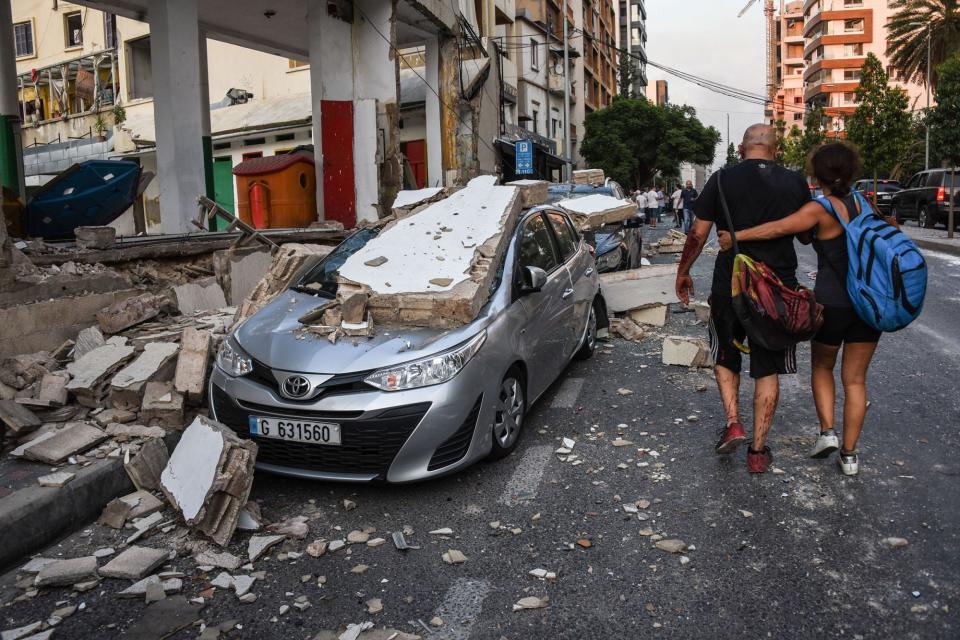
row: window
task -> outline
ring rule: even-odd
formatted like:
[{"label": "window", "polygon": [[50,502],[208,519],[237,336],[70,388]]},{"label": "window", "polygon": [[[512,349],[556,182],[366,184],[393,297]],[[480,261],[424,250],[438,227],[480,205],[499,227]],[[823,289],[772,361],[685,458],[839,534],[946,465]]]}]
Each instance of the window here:
[{"label": "window", "polygon": [[152,73],[150,37],[145,37],[126,41],[127,61],[127,73],[128,93],[131,99],[153,98]]},{"label": "window", "polygon": [[548,213],[547,215],[556,237],[562,262],[566,262],[577,250],[578,246],[578,240],[566,217],[561,214],[555,213]]},{"label": "window", "polygon": [[920,186],[921,179],[923,178],[923,174],[917,174],[912,177],[908,183],[905,188],[910,189],[916,188]]},{"label": "window", "polygon": [[859,81],[861,78],[861,71],[858,69],[844,69],[844,81],[852,82],[853,81]]},{"label": "window", "polygon": [[799,121],[803,121],[804,117],[804,113],[798,112],[793,114],[793,119],[795,122]]},{"label": "window", "polygon": [[844,21],[844,33],[858,33],[864,31],[864,19],[849,19]]},{"label": "window", "polygon": [[862,42],[857,44],[848,44],[844,46],[844,55],[847,57],[860,57],[864,55],[864,50]]},{"label": "window", "polygon": [[525,224],[521,237],[519,264],[521,275],[524,269],[529,266],[541,268],[548,273],[557,267],[558,263],[554,249],[550,231],[547,227],[542,215],[536,215]]},{"label": "window", "polygon": [[78,47],[83,45],[83,25],[81,12],[77,11],[64,14],[64,27],[66,48]]},{"label": "window", "polygon": [[794,104],[801,104],[803,100],[801,96],[795,96],[794,99]]},{"label": "window", "polygon": [[262,151],[257,151],[255,152],[248,152],[242,154],[242,159],[245,160],[264,157]]},{"label": "window", "polygon": [[640,42],[640,28],[635,27],[631,29],[631,46],[639,46]]},{"label": "window", "polygon": [[33,38],[33,26],[31,21],[25,21],[14,24],[15,54],[17,58],[33,56],[35,52]]},{"label": "window", "polygon": [[843,104],[852,104],[856,102],[856,94],[853,92],[843,92]]},{"label": "window", "polygon": [[944,182],[943,178],[944,176],[944,172],[931,172],[927,175],[923,186],[930,187],[938,187],[942,186]]},{"label": "window", "polygon": [[540,67],[539,54],[539,44],[536,39],[530,38],[530,65],[532,70],[539,71]]},{"label": "window", "polygon": [[105,48],[117,48],[117,29],[116,14],[105,13],[104,18]]}]

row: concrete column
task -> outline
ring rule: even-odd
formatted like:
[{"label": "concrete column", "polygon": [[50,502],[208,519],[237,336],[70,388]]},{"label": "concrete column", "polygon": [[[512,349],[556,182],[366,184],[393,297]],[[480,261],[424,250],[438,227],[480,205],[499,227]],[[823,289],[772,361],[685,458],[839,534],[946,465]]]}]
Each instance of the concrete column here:
[{"label": "concrete column", "polygon": [[200,32],[199,41],[199,54],[200,64],[199,68],[200,88],[200,107],[203,153],[204,169],[205,195],[211,199],[215,199],[213,165],[212,130],[211,123],[209,86],[207,44],[206,34]]},{"label": "concrete column", "polygon": [[20,129],[18,99],[18,87],[16,71],[11,2],[0,0],[0,184],[19,193],[22,198],[23,172],[23,160],[20,142]]},{"label": "concrete column", "polygon": [[427,166],[428,184],[432,186],[443,186],[442,140],[441,129],[442,125],[441,116],[442,105],[439,98],[440,78],[440,46],[437,38],[432,38],[426,42],[425,53],[425,77],[427,84],[425,109],[426,123]]},{"label": "concrete column", "polygon": [[201,63],[197,0],[158,0],[150,3],[149,17],[154,98],[154,115],[157,145],[156,156],[160,193],[161,227],[164,233],[183,233],[195,230],[189,221],[197,215],[197,196],[206,193],[201,107],[202,97],[200,73]]}]

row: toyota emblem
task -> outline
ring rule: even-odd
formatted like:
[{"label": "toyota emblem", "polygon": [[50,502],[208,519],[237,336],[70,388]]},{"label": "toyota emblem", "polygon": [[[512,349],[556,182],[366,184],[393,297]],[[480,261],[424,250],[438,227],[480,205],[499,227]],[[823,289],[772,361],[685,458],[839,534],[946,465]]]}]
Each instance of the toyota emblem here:
[{"label": "toyota emblem", "polygon": [[282,389],[285,395],[291,398],[302,398],[306,396],[310,390],[311,385],[308,379],[303,376],[296,375],[287,377],[282,384]]}]

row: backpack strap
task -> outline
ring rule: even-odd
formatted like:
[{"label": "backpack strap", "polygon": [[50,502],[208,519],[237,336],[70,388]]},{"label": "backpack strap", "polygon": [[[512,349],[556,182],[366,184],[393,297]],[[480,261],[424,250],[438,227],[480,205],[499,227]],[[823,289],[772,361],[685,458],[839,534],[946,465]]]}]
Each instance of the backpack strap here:
[{"label": "backpack strap", "polygon": [[734,251],[734,255],[740,255],[740,251],[729,207],[723,189],[722,178],[724,171],[722,167],[716,174],[718,191],[721,204],[729,229],[731,235],[732,245]]},{"label": "backpack strap", "polygon": [[[822,207],[836,219],[837,219],[845,230],[848,225],[848,222],[843,220],[843,216],[840,216],[829,197],[825,196],[821,196],[815,199]],[[859,202],[858,204],[858,212],[859,210]]]}]

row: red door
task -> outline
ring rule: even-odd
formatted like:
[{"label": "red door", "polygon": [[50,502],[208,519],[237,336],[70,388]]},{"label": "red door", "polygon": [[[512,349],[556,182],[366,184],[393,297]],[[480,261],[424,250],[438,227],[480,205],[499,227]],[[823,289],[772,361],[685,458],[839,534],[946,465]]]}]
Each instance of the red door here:
[{"label": "red door", "polygon": [[426,150],[426,144],[425,140],[415,140],[404,143],[402,151],[412,171],[416,188],[421,189],[425,187],[427,183]]},{"label": "red door", "polygon": [[323,160],[323,194],[325,219],[339,221],[348,229],[356,226],[356,201],[353,147],[353,101],[331,101],[323,100],[321,104],[321,140]]}]

